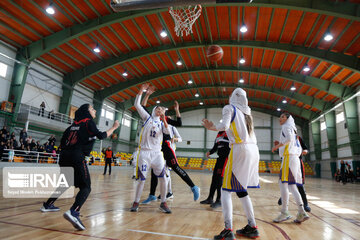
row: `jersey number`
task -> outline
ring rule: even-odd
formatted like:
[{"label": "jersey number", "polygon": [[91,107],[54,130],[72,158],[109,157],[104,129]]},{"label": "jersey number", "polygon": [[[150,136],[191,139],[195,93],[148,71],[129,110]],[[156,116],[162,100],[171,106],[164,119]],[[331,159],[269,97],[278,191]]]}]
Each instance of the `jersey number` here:
[{"label": "jersey number", "polygon": [[154,131],[150,131],[150,137],[155,137],[156,136],[156,132]]},{"label": "jersey number", "polygon": [[146,171],[147,165],[142,165],[142,170],[140,171]]}]

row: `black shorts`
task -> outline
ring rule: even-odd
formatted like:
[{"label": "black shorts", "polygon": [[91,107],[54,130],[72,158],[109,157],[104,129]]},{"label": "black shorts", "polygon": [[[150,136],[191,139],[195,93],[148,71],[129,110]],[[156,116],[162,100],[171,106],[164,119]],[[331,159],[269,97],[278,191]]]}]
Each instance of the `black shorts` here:
[{"label": "black shorts", "polygon": [[171,147],[170,146],[170,141],[167,140],[162,146],[162,151],[164,155],[164,159],[166,160],[166,163],[168,167],[173,167],[174,165],[178,165],[177,159],[175,153]]},{"label": "black shorts", "polygon": [[86,187],[90,188],[91,185],[91,181],[89,171],[86,163],[85,156],[82,152],[83,151],[75,150],[63,150],[60,155],[60,158],[59,163],[60,167],[73,167],[74,171],[74,183],[75,187],[82,188]]}]

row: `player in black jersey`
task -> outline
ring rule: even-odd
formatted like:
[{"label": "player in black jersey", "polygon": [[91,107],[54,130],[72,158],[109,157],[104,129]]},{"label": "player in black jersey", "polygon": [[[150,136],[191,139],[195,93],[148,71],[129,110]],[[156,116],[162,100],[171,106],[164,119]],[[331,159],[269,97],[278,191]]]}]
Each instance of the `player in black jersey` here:
[{"label": "player in black jersey", "polygon": [[[225,131],[221,131],[217,134],[213,148],[208,152],[207,151],[206,156],[207,158],[214,153],[217,152],[218,156],[213,172],[209,195],[208,198],[200,202],[200,204],[211,204],[211,208],[216,208],[221,206],[221,196],[222,176],[222,172],[230,151],[229,144],[229,140],[227,135]],[[215,193],[215,189],[217,192],[217,197],[215,202],[213,202],[213,198]]]},{"label": "player in black jersey", "polygon": [[[116,120],[111,128],[107,131],[103,132],[99,131],[93,119],[96,117],[96,110],[90,104],[83,104],[75,113],[75,118],[73,124],[65,130],[62,137],[60,146],[62,150],[60,154],[60,158],[59,163],[60,167],[74,167],[74,185],[81,190],[76,194],[75,202],[69,210],[63,214],[64,218],[70,222],[76,229],[84,231],[85,227],[81,221],[79,212],[81,207],[85,202],[91,190],[91,182],[89,172],[86,163],[85,156],[89,156],[96,138],[101,139],[109,137],[113,132],[113,131],[119,127],[119,122]],[[54,206],[54,203],[57,199],[57,197],[51,197],[45,202],[41,208],[41,212],[50,212],[59,211],[60,209]],[[60,189],[62,193],[67,189]]]},{"label": "player in black jersey", "polygon": [[[198,200],[200,196],[200,188],[194,184],[189,176],[179,165],[176,156],[174,152],[170,146],[171,139],[170,135],[164,134],[163,133],[162,151],[168,167],[170,168],[181,177],[183,181],[187,183],[193,193],[194,197],[194,201]],[[148,198],[141,203],[143,204],[147,204],[157,199],[155,193],[158,181],[157,177],[155,175],[152,170],[151,175],[151,182],[150,193]],[[177,101],[175,101],[174,109],[176,113],[176,121],[168,117],[166,119],[168,124],[173,125],[171,126],[181,127],[182,125],[181,117],[179,109],[179,105]],[[146,111],[147,101],[149,97],[156,89],[152,86],[147,89],[146,95],[142,103],[142,105]]]}]

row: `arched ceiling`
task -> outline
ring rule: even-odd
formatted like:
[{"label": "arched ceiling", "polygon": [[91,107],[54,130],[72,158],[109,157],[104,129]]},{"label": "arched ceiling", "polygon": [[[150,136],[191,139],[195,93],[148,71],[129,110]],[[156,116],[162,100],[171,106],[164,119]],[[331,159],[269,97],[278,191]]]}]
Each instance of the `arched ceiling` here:
[{"label": "arched ceiling", "polygon": [[[18,53],[30,61],[37,59],[64,74],[64,82],[69,85],[81,84],[95,91],[97,99],[106,98],[127,109],[133,110],[132,103],[141,83],[148,82],[156,86],[157,90],[148,103],[153,106],[157,101],[170,106],[174,100],[178,99],[183,110],[227,105],[228,96],[235,87],[241,86],[248,92],[250,105],[255,109],[261,109],[265,112],[274,111],[279,107],[305,120],[312,119],[354,93],[360,87],[360,28],[359,5],[357,1],[307,0],[290,1],[282,0],[254,0],[252,4],[232,3],[203,6],[203,12],[193,27],[193,34],[178,38],[173,31],[174,23],[167,9],[142,10],[114,13],[109,6],[109,1],[101,0],[78,1],[72,0],[53,0],[56,13],[52,15],[47,15],[45,9],[49,4],[48,0],[5,0],[0,2],[0,39],[18,49]],[[223,47],[224,58],[216,64],[210,63],[206,57],[206,46],[217,44]],[[335,37],[329,43],[322,38],[328,31]],[[243,34],[238,30],[244,23],[249,30]],[[101,53],[94,53],[93,48],[99,43]],[[163,29],[169,35],[163,38],[159,35]],[[302,71],[305,64],[311,68],[309,72]],[[245,57],[245,64],[239,64],[240,56]],[[183,61],[181,66],[175,65],[178,60]],[[289,91],[292,85],[296,87],[296,91]],[[244,83],[238,83],[239,78],[244,78]],[[192,86],[187,83],[190,78],[193,82]],[[194,97],[195,92],[200,94],[199,98]],[[125,71],[129,74],[125,77],[122,75]],[[287,104],[281,103],[286,98]],[[204,105],[199,106],[200,100]]]}]

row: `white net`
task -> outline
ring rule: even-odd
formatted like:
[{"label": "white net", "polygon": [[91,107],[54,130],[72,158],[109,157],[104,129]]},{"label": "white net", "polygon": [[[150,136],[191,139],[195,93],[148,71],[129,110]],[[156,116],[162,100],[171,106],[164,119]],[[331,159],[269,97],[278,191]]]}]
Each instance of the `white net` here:
[{"label": "white net", "polygon": [[196,5],[194,6],[174,7],[169,7],[169,12],[173,18],[175,23],[175,32],[177,36],[183,36],[184,32],[186,36],[193,32],[192,27],[196,20],[201,14],[202,9],[201,5]]}]

